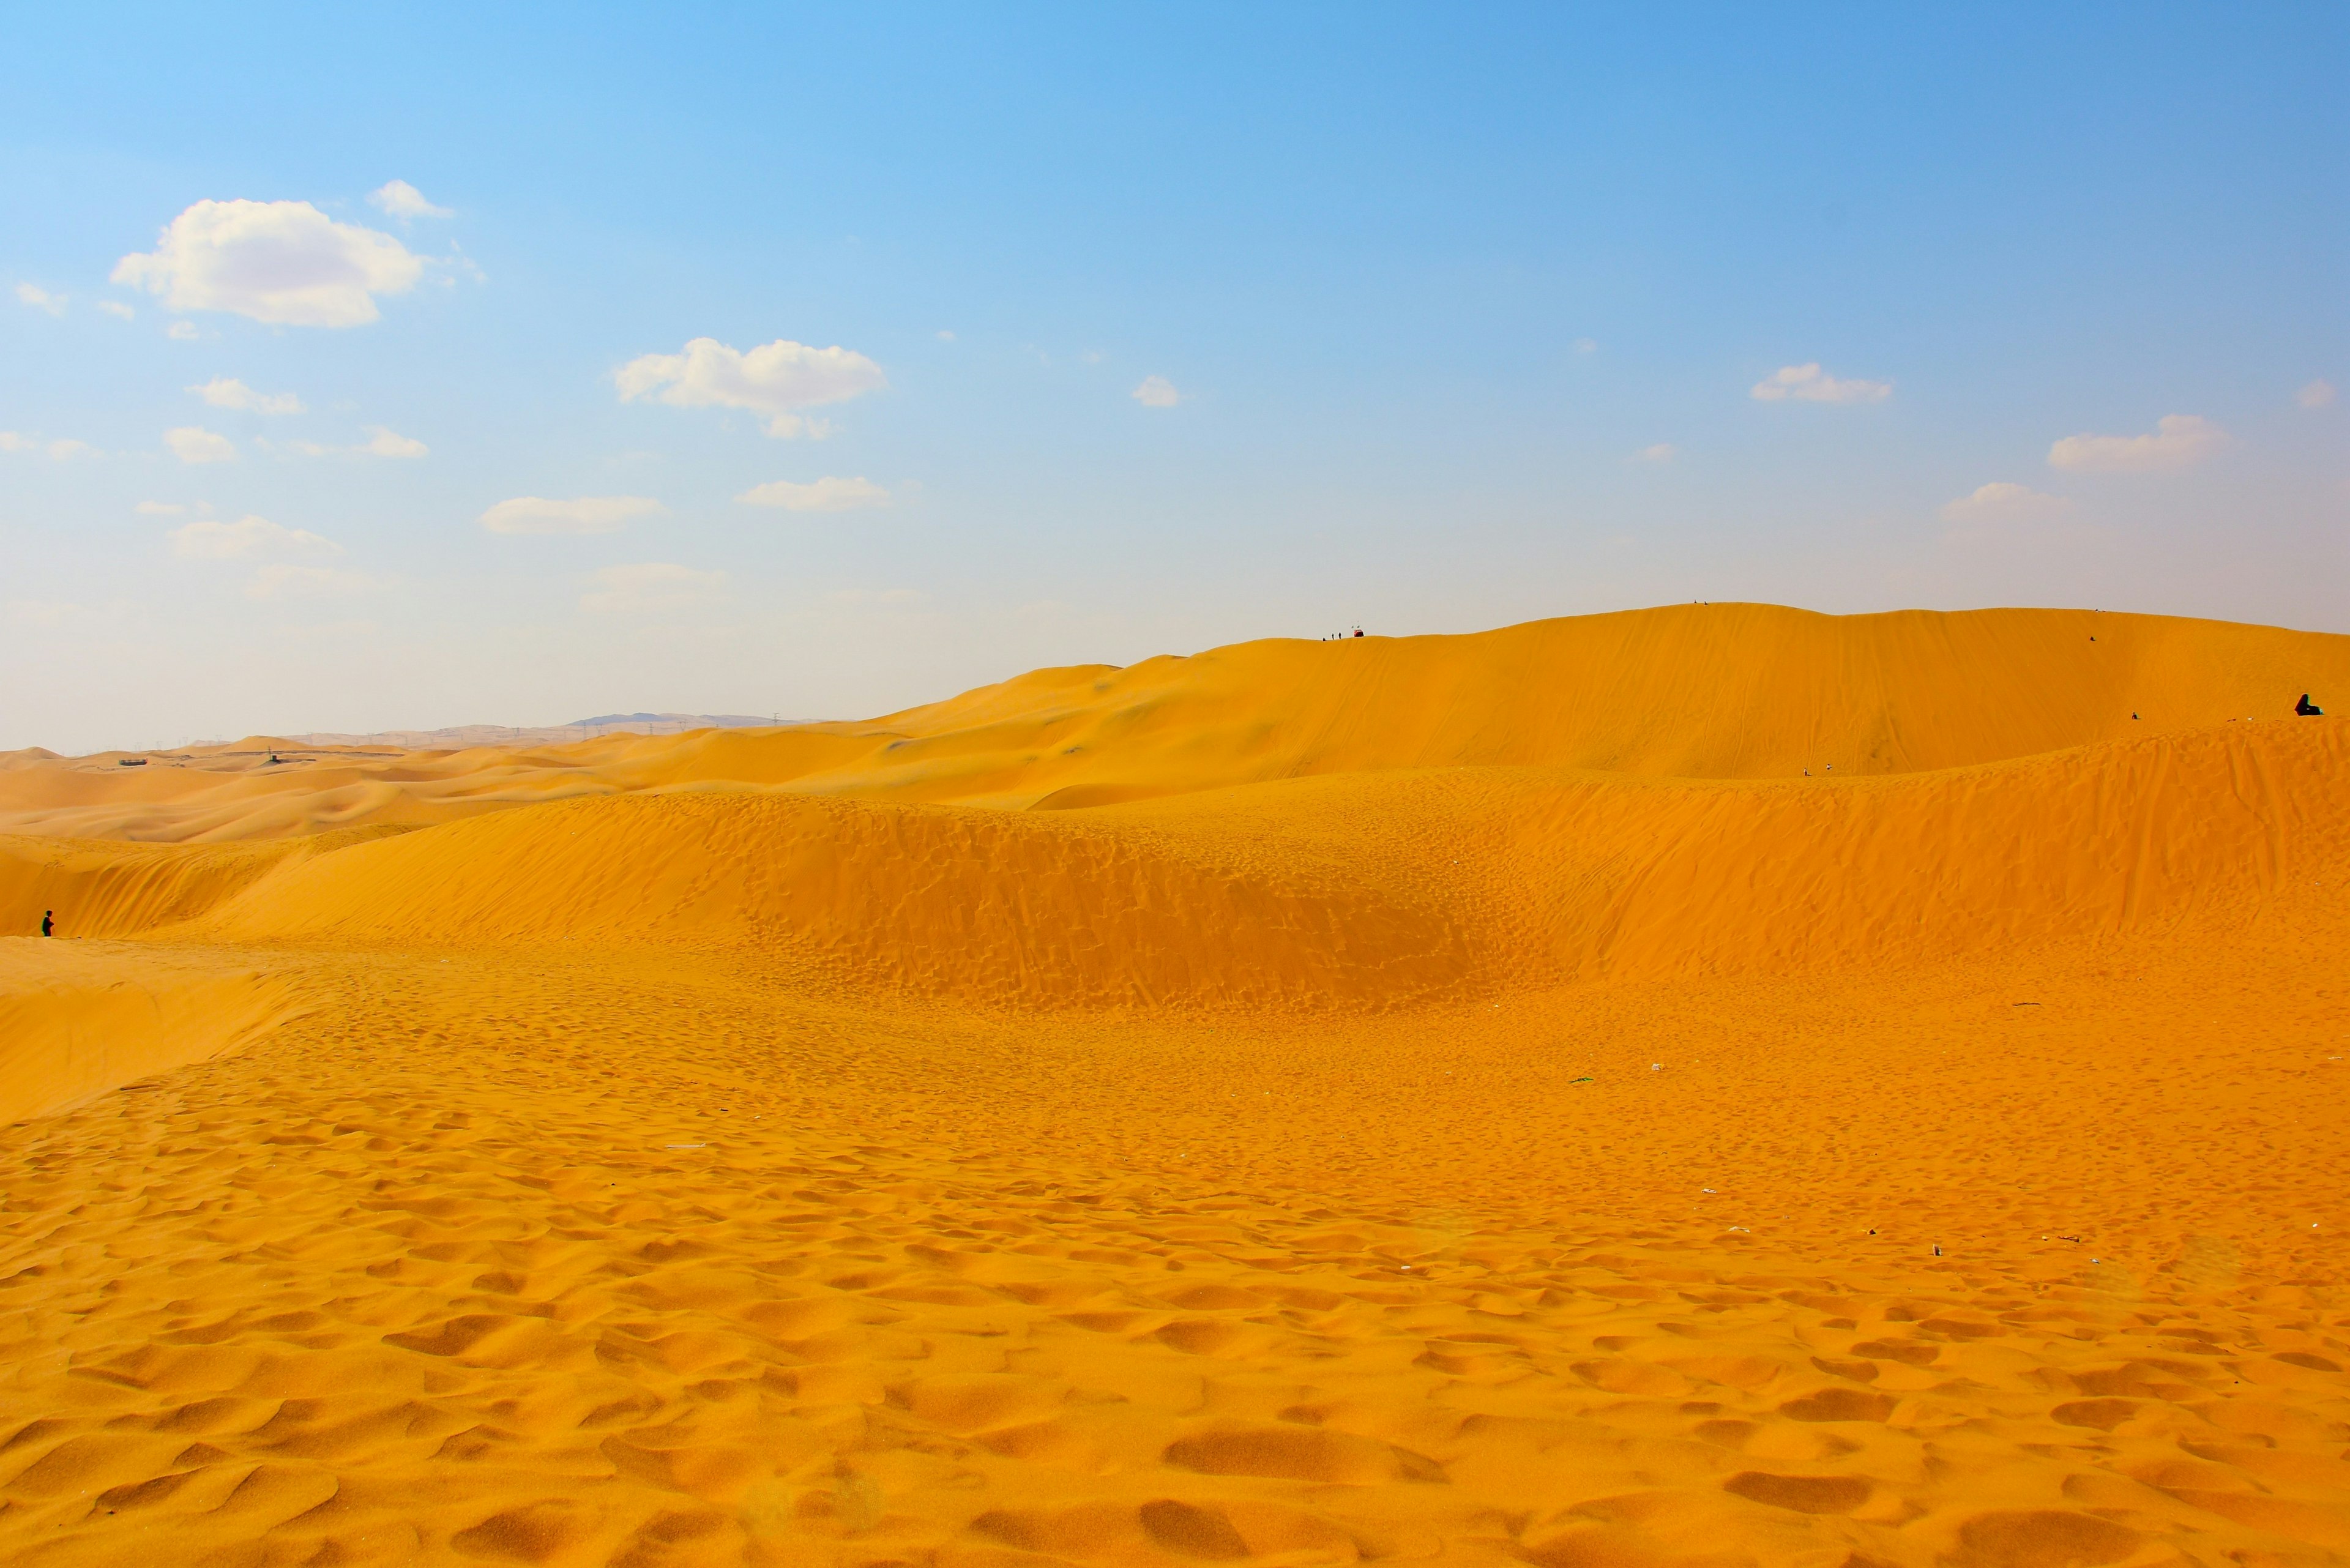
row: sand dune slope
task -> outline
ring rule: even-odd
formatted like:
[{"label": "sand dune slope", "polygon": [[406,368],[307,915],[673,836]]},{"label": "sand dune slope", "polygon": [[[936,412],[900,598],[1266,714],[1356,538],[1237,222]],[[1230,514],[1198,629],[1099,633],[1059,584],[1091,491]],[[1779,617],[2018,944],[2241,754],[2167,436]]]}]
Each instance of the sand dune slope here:
[{"label": "sand dune slope", "polygon": [[163,929],[208,939],[385,946],[560,943],[749,944],[822,965],[858,984],[1012,1006],[1282,1005],[1386,1007],[1552,985],[1575,978],[1786,972],[1938,959],[2087,934],[2118,939],[2193,921],[2243,922],[2282,890],[2350,876],[2350,822],[2339,802],[2350,763],[2338,725],[2279,722],[2100,745],[1985,767],[1835,784],[1679,784],[1514,768],[1357,775],[1196,794],[1179,804],[1041,814],[726,793],[606,797],[506,812],[366,842],[306,841],[306,846],[78,847],[45,862],[19,840],[14,865],[25,904],[53,903],[71,930],[106,936]]},{"label": "sand dune slope", "polygon": [[2350,745],[2340,720],[2278,716],[2301,690],[2350,691],[2350,639],[2082,611],[1828,618],[1759,606],[1690,606],[1445,639],[1254,644],[1122,670],[1050,670],[876,722],[430,754],[271,753],[265,742],[149,762],[16,755],[1,771],[0,1178],[0,1561],[39,1565],[548,1563],[559,1568],[1316,1568],[1379,1560],[1562,1568],[2303,1568],[2350,1561]]},{"label": "sand dune slope", "polygon": [[[1931,770],[2000,760],[2141,733],[2288,713],[2299,691],[2350,682],[2350,638],[2154,617],[2022,610],[1830,617],[1764,605],[1685,606],[1534,622],[1471,636],[1247,644],[1131,667],[1046,670],[875,722],[910,739],[868,767],[870,779],[1028,805],[1037,783],[1086,791],[1066,804],[1301,774],[1402,767],[1554,765],[1646,776],[1750,778]],[[753,740],[704,733],[700,744],[713,751]]]},{"label": "sand dune slope", "polygon": [[0,938],[0,1121],[15,1121],[53,1111],[85,1096],[234,1050],[298,1013],[303,1003],[287,980],[260,968],[225,968],[215,960],[178,961],[151,950],[122,950],[107,945]]}]

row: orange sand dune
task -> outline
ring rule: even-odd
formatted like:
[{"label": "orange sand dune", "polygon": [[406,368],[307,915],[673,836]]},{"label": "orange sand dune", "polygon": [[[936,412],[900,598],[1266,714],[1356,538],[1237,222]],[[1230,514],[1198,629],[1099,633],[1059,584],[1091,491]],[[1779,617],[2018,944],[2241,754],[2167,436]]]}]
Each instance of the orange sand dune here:
[{"label": "orange sand dune", "polygon": [[296,1007],[291,986],[263,971],[235,971],[206,956],[181,963],[150,950],[113,951],[81,943],[0,942],[0,1112],[14,1119],[35,1116],[146,1076],[233,1050],[285,1021]]},{"label": "orange sand dune", "polygon": [[1051,670],[876,722],[393,757],[229,747],[140,767],[18,754],[0,774],[0,909],[20,933],[54,908],[69,940],[0,936],[0,1557],[22,1563],[733,1564],[1035,1568],[1437,1559],[1553,1568],[2046,1568],[2350,1562],[2350,1306],[2342,1251],[2350,1151],[2350,761],[2337,720],[2278,717],[2299,691],[2350,689],[2350,639],[2156,618],[2022,611],[1849,618],[1711,605],[1542,623],[1471,638],[1254,644],[1125,670]]},{"label": "orange sand dune", "polygon": [[1196,794],[1177,803],[1044,815],[753,794],[613,796],[474,818],[417,833],[242,846],[40,850],[41,840],[0,840],[0,887],[17,909],[55,908],[75,932],[392,946],[572,943],[746,945],[892,987],[1002,1006],[1402,1004],[1607,977],[1794,972],[1990,951],[2074,936],[2124,938],[2194,920],[2242,920],[2304,882],[2339,888],[2350,874],[2350,821],[2339,796],[2348,761],[2339,725],[2283,721],[2073,750],[2013,763],[1819,785],[1624,781],[1554,770],[1445,770],[1324,778]]},{"label": "orange sand dune", "polygon": [[2158,617],[2033,609],[1831,617],[1768,606],[1714,604],[1542,621],[1474,636],[1256,642],[1132,666],[1049,670],[874,722],[617,737],[572,744],[405,753],[291,746],[259,737],[120,766],[124,753],[0,766],[0,832],[173,842],[264,838],[373,824],[416,826],[555,798],[719,784],[1000,807],[1083,807],[1304,775],[1426,767],[1555,766],[1653,777],[1752,779],[1903,773],[1964,766],[2085,744],[2288,715],[2300,691],[2350,691],[2350,638]]}]

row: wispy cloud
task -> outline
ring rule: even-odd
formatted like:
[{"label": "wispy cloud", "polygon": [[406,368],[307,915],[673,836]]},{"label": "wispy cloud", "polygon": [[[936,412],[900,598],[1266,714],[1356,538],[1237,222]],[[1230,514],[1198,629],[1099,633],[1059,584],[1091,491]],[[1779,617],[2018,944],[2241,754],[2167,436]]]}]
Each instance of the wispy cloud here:
[{"label": "wispy cloud", "polygon": [[206,201],[192,204],[161,231],[155,251],[124,256],[110,275],[114,282],[145,288],[175,311],[204,310],[232,313],[273,325],[348,327],[378,320],[377,296],[403,294],[417,283],[425,265],[390,234],[334,221],[307,202]]},{"label": "wispy cloud", "polygon": [[622,401],[648,399],[681,407],[717,406],[743,409],[759,416],[771,438],[821,438],[830,433],[829,425],[806,418],[796,410],[845,401],[888,385],[880,367],[863,355],[837,346],[820,349],[783,338],[743,352],[707,337],[691,340],[680,353],[641,355],[614,374]]},{"label": "wispy cloud", "polygon": [[622,495],[581,497],[561,500],[533,496],[517,497],[496,504],[481,514],[480,523],[489,532],[511,535],[593,535],[617,532],[630,520],[664,512],[662,504],[651,498]]},{"label": "wispy cloud", "polygon": [[2047,459],[2051,467],[2075,472],[2177,472],[2199,463],[2233,446],[2233,438],[2219,426],[2198,415],[2170,415],[2158,419],[2156,433],[2137,436],[2074,435],[2053,442]]},{"label": "wispy cloud", "polygon": [[839,512],[886,505],[890,499],[889,491],[861,477],[826,476],[806,483],[778,481],[757,485],[736,497],[737,502],[797,512]]},{"label": "wispy cloud", "polygon": [[54,440],[47,443],[47,451],[52,461],[69,462],[80,459],[102,456],[100,449],[88,442],[68,438]]},{"label": "wispy cloud", "polygon": [[1145,407],[1156,409],[1170,408],[1179,405],[1183,395],[1163,376],[1150,375],[1136,387],[1130,395]]},{"label": "wispy cloud", "polygon": [[1968,495],[1945,504],[1939,512],[1945,523],[1962,524],[1998,521],[2025,522],[2060,517],[2071,513],[2074,504],[2069,500],[2032,490],[2025,485],[2006,482],[1993,482],[1981,486]]},{"label": "wispy cloud", "polygon": [[359,450],[369,455],[396,459],[418,459],[428,455],[430,450],[426,443],[415,439],[400,435],[383,426],[366,426],[370,439]]},{"label": "wispy cloud", "polygon": [[130,306],[112,299],[102,299],[95,302],[96,308],[104,313],[126,321],[136,319],[137,311]]},{"label": "wispy cloud", "polygon": [[1640,449],[1632,454],[1634,461],[1658,464],[1669,462],[1677,456],[1677,448],[1669,442],[1659,442]]},{"label": "wispy cloud", "polygon": [[430,202],[416,187],[403,180],[394,179],[370,192],[367,199],[369,203],[391,216],[404,221],[419,218],[445,218],[452,215],[452,210]]},{"label": "wispy cloud", "polygon": [[359,457],[371,456],[396,459],[419,459],[428,455],[430,450],[426,443],[400,434],[380,425],[366,427],[370,436],[367,441],[352,445],[339,446],[305,441],[287,443],[287,449],[305,456],[321,458]]},{"label": "wispy cloud", "polygon": [[1749,393],[1753,400],[1768,401],[1796,400],[1839,404],[1881,402],[1890,398],[1893,389],[1890,382],[1860,379],[1840,379],[1825,373],[1818,361],[1784,367],[1754,386]]},{"label": "wispy cloud", "polygon": [[63,315],[68,302],[67,296],[52,293],[28,282],[20,282],[15,288],[16,296],[21,303],[56,317]]},{"label": "wispy cloud", "polygon": [[2329,406],[2335,401],[2336,389],[2329,382],[2322,379],[2310,381],[2300,389],[2296,395],[2296,400],[2300,407],[2313,410]]},{"label": "wispy cloud", "polygon": [[317,556],[341,554],[339,547],[323,537],[306,530],[286,528],[257,514],[249,514],[232,523],[205,519],[191,522],[171,532],[174,554],[184,558],[211,559],[239,559],[273,555]]},{"label": "wispy cloud", "polygon": [[248,387],[238,379],[216,378],[206,383],[190,386],[186,389],[198,395],[208,404],[216,408],[276,416],[299,414],[305,410],[298,397],[293,393],[263,394]]},{"label": "wispy cloud", "polygon": [[164,442],[171,452],[183,462],[193,464],[212,463],[234,460],[237,455],[235,446],[225,437],[198,426],[171,428],[163,433]]}]

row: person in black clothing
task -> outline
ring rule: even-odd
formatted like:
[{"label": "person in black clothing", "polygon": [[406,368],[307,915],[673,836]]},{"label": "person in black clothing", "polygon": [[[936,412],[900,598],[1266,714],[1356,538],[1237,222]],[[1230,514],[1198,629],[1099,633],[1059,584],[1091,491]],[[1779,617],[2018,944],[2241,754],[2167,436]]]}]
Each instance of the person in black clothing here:
[{"label": "person in black clothing", "polygon": [[41,924],[41,935],[46,938],[53,935],[53,910],[46,910]]},{"label": "person in black clothing", "polygon": [[2296,704],[2295,713],[2303,716],[2322,716],[2323,710],[2311,702],[2309,693],[2303,692]]}]

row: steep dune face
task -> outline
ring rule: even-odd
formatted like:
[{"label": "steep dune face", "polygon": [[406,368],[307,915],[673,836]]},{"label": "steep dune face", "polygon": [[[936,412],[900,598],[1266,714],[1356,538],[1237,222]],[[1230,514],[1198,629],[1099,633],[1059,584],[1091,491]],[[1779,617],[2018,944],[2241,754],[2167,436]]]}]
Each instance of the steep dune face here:
[{"label": "steep dune face", "polygon": [[2014,763],[1834,784],[1630,781],[1554,769],[1455,769],[1296,780],[1094,811],[1021,813],[754,794],[636,794],[504,812],[369,842],[60,851],[37,881],[72,930],[101,934],[166,929],[229,941],[425,946],[577,943],[748,948],[816,965],[842,983],[1010,1007],[1391,1008],[1603,978],[1784,974],[1929,961],[2045,942],[2161,933],[2189,922],[2241,925],[2312,882],[2339,888],[2350,860],[2339,790],[2350,763],[2338,725],[2283,721],[2080,748]]},{"label": "steep dune face", "polygon": [[696,794],[589,801],[474,819],[289,866],[228,901],[194,929],[226,940],[412,945],[581,942],[748,946],[819,961],[847,980],[985,1003],[1103,1006],[1207,1002],[1243,1005],[1420,1002],[1459,988],[1475,970],[1463,933],[1446,909],[1402,903],[1339,881],[1264,877],[1171,846],[1062,822],[952,809],[796,798]]},{"label": "steep dune face", "polygon": [[128,845],[106,841],[0,836],[0,907],[8,912],[0,935],[35,933],[45,910],[57,910],[61,934],[73,938],[109,938],[140,934],[198,918],[283,866],[326,855],[399,831],[396,827],[370,827],[261,843],[191,846]]},{"label": "steep dune face", "polygon": [[140,933],[204,913],[299,850],[291,844],[191,847],[132,846],[115,843],[12,836],[0,839],[0,895],[9,914],[5,935],[36,933],[45,911],[57,910],[63,934],[72,937],[115,937]]},{"label": "steep dune face", "polygon": [[0,771],[0,831],[184,843],[286,836],[368,825],[428,825],[565,797],[713,786],[999,807],[1085,808],[1301,776],[1447,767],[1555,767],[1648,778],[1752,779],[1872,775],[1939,770],[2286,713],[2302,690],[2350,694],[2350,638],[2166,618],[2034,609],[1832,617],[1768,606],[1711,604],[1541,621],[1471,636],[1255,642],[1130,666],[1047,670],[875,721],[410,754],[281,747],[258,737],[120,767],[116,757],[23,760]]},{"label": "steep dune face", "polygon": [[92,1094],[122,1086],[146,1075],[214,1057],[260,1036],[301,1011],[299,993],[285,978],[250,968],[231,970],[105,945],[0,938],[0,1125],[44,1114]]},{"label": "steep dune face", "polygon": [[1570,975],[1776,974],[1878,966],[2064,942],[2159,935],[2187,925],[2244,926],[2276,900],[2308,901],[2311,884],[2339,890],[2350,870],[2350,828],[2340,805],[2350,767],[2339,731],[2279,723],[2097,746],[2014,763],[1821,789],[1794,786],[1588,786],[1570,805],[1524,818],[1520,841],[1542,884],[1558,889],[1592,886],[1595,896],[1561,898],[1550,930],[1560,965]]}]

